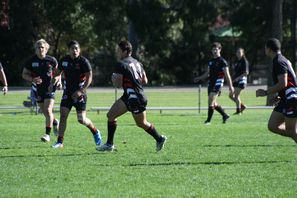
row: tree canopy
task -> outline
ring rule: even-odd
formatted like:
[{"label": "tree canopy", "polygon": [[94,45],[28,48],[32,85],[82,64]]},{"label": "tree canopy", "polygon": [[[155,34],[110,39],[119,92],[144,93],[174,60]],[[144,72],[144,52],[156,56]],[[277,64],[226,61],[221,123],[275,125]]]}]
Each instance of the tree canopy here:
[{"label": "tree canopy", "polygon": [[[81,44],[83,54],[90,59],[96,73],[94,81],[96,85],[102,86],[110,83],[110,75],[113,71],[115,47],[120,39],[133,39],[133,46],[137,49],[135,56],[142,61],[150,79],[150,85],[184,85],[192,83],[193,73],[205,71],[205,65],[210,56],[210,43],[217,40],[223,44],[222,54],[231,64],[235,56],[236,47],[244,47],[253,69],[257,69],[257,65],[265,64],[263,45],[266,39],[272,35],[273,28],[271,19],[276,13],[272,9],[272,1],[268,0],[259,1],[255,0],[228,0],[224,1],[200,0],[195,1],[189,0],[117,0],[101,1],[89,0],[85,1],[73,0],[8,0],[8,6],[9,26],[0,27],[0,60],[3,64],[11,85],[23,85],[25,81],[21,79],[22,62],[34,53],[33,44],[38,38],[44,38],[52,45],[49,53],[59,59],[67,52],[66,43],[72,39],[78,40]],[[286,10],[283,14],[282,24],[284,47],[288,57],[292,58],[292,50],[291,38],[293,34],[292,23],[292,16],[297,12],[294,8],[294,0],[288,0],[281,3]],[[5,12],[3,7],[1,12]],[[217,34],[222,32],[227,34]]]}]

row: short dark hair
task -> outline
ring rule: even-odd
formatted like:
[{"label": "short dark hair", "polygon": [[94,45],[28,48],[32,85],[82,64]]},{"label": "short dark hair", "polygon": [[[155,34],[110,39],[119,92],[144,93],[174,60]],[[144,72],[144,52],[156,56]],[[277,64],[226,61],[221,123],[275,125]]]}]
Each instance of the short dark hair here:
[{"label": "short dark hair", "polygon": [[121,41],[118,43],[119,48],[123,51],[127,51],[129,53],[133,52],[132,51],[132,46],[130,42],[125,40]]},{"label": "short dark hair", "polygon": [[212,43],[211,48],[217,47],[216,48],[222,49],[222,47],[221,43],[217,42],[213,42],[215,43]]},{"label": "short dark hair", "polygon": [[68,48],[69,48],[74,45],[76,45],[80,46],[78,41],[74,40],[72,40],[67,44]]},{"label": "short dark hair", "polygon": [[271,38],[267,40],[265,46],[275,52],[279,51],[281,48],[281,44],[279,40],[275,38]]}]

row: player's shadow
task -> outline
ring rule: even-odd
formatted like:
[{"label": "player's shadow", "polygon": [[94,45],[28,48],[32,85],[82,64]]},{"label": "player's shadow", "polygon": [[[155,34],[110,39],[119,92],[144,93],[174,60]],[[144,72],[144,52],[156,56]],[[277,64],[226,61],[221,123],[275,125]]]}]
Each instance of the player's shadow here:
[{"label": "player's shadow", "polygon": [[188,166],[199,165],[229,165],[248,164],[269,164],[288,163],[295,163],[295,161],[283,160],[278,160],[280,161],[274,160],[265,160],[261,161],[217,161],[199,162],[169,162],[151,163],[132,163],[127,166],[135,167],[139,167],[162,166],[183,166],[190,165]]},{"label": "player's shadow", "polygon": [[200,147],[244,147],[242,148],[251,147],[265,147],[263,148],[268,147],[296,147],[295,143],[294,146],[293,144],[291,145],[281,145],[265,144],[261,144],[251,145],[247,145],[237,144],[239,145],[233,144],[234,145],[230,144],[224,144],[222,145],[203,145]]}]

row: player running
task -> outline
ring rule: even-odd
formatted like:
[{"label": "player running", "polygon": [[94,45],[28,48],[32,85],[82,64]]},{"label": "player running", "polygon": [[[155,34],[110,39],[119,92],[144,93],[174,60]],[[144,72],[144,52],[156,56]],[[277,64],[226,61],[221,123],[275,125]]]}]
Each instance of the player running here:
[{"label": "player running", "polygon": [[49,87],[53,78],[53,71],[57,68],[58,64],[56,59],[54,57],[47,55],[50,45],[43,39],[41,39],[35,42],[35,55],[28,59],[25,63],[23,68],[22,77],[26,80],[37,85],[37,102],[46,120],[45,134],[41,137],[41,141],[46,142],[50,142],[50,133],[52,128],[54,128],[54,132],[56,135],[58,128],[58,120],[54,118],[53,110],[54,104],[56,85],[53,88],[51,92],[48,92]]},{"label": "player running", "polygon": [[228,64],[226,60],[222,57],[221,56],[221,51],[222,47],[220,43],[216,42],[214,42],[211,47],[212,47],[212,51],[213,59],[211,59],[208,63],[208,70],[202,75],[195,78],[194,77],[194,82],[198,82],[207,78],[209,79],[208,88],[208,115],[207,119],[204,123],[207,125],[209,125],[211,121],[213,114],[214,110],[218,111],[222,116],[223,123],[226,123],[227,119],[229,119],[229,115],[227,115],[223,109],[217,102],[217,97],[219,96],[224,83],[224,79],[225,77],[229,86],[229,91],[230,91],[229,95],[233,96],[234,94],[234,89],[232,85],[232,81],[229,73]]},{"label": "player running", "polygon": [[97,151],[113,151],[115,147],[114,146],[114,136],[117,126],[117,118],[122,115],[129,111],[131,112],[134,119],[138,127],[142,128],[156,140],[156,151],[162,150],[166,141],[167,137],[158,133],[153,124],[149,123],[146,118],[146,111],[147,99],[145,95],[144,96],[143,84],[147,84],[148,80],[145,72],[141,63],[132,57],[131,58],[132,50],[132,46],[130,42],[126,41],[122,41],[118,44],[117,53],[118,63],[117,63],[115,72],[112,76],[112,81],[114,85],[119,88],[122,87],[124,92],[120,99],[114,102],[114,103],[107,114],[108,120],[107,126],[108,128],[108,135],[106,144],[97,147]]},{"label": "player running", "polygon": [[234,101],[236,104],[236,112],[233,114],[240,115],[246,108],[246,107],[242,102],[240,96],[240,94],[247,84],[247,76],[249,72],[249,64],[245,56],[244,49],[242,48],[238,48],[236,52],[237,61],[236,61],[234,69],[233,84],[235,90],[234,91],[234,95],[229,95],[230,99]]},{"label": "player running", "polygon": [[4,95],[8,92],[8,86],[6,76],[2,65],[0,61],[0,80],[3,86],[2,90]]},{"label": "player running", "polygon": [[266,90],[260,89],[256,90],[256,96],[261,97],[266,96],[272,94],[278,94],[277,98],[279,99],[278,103],[271,114],[270,118],[268,122],[268,128],[271,132],[287,137],[292,138],[297,144],[297,131],[296,127],[297,125],[297,81],[295,73],[289,60],[281,54],[281,44],[278,39],[272,38],[267,41],[265,45],[265,54],[273,60],[272,71],[272,76],[274,85]]},{"label": "player running", "polygon": [[59,63],[58,69],[55,73],[56,76],[60,76],[63,72],[64,76],[64,90],[60,106],[60,124],[59,128],[57,142],[51,147],[56,148],[62,148],[63,146],[64,135],[66,128],[67,124],[67,120],[72,107],[73,105],[76,109],[77,117],[79,123],[86,126],[90,130],[93,135],[94,140],[96,145],[101,145],[101,136],[100,132],[94,125],[90,119],[86,117],[86,113],[87,95],[86,91],[92,81],[92,69],[88,59],[80,55],[80,46],[78,42],[74,40],[69,42],[68,46],[70,54],[63,57]]}]

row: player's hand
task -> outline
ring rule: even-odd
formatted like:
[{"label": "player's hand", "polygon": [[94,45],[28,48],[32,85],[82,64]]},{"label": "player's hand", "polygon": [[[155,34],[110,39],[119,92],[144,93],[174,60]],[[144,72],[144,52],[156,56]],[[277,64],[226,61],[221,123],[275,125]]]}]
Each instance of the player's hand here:
[{"label": "player's hand", "polygon": [[75,100],[76,100],[83,95],[85,94],[80,90],[78,90],[74,92],[72,96],[72,99]]},{"label": "player's hand", "polygon": [[256,97],[262,97],[267,95],[267,91],[263,89],[259,89],[257,90],[256,91]]},{"label": "player's hand", "polygon": [[63,87],[62,83],[60,82],[62,81],[58,81],[56,84],[56,88],[59,90],[61,90]]},{"label": "player's hand", "polygon": [[201,79],[200,77],[196,77],[193,79],[194,83],[196,83],[202,80]]},{"label": "player's hand", "polygon": [[3,86],[2,91],[3,91],[3,95],[7,95],[6,94],[8,91],[8,86]]},{"label": "player's hand", "polygon": [[40,76],[34,78],[33,77],[32,82],[36,84],[41,84],[42,82],[42,78],[41,80]]}]

